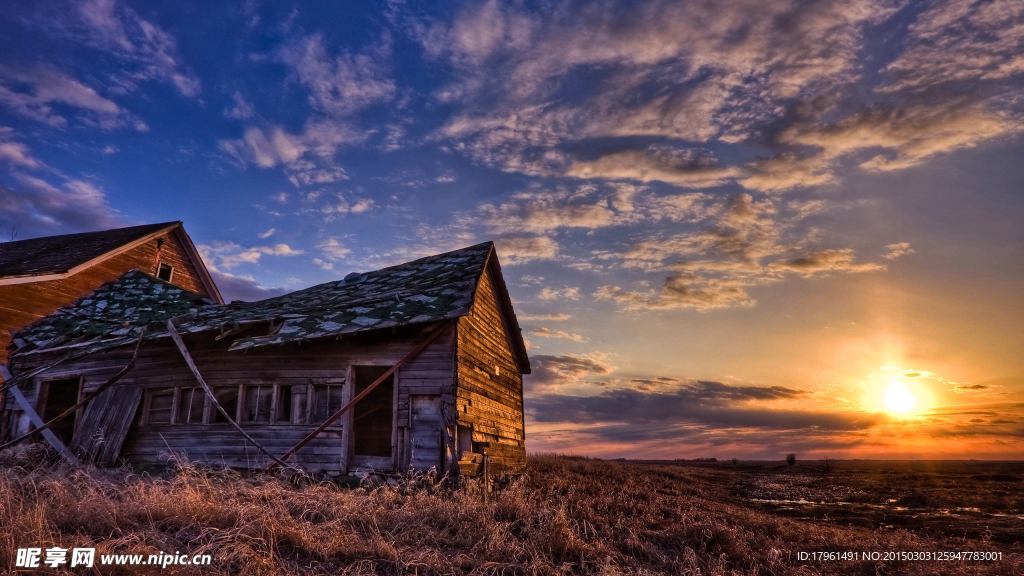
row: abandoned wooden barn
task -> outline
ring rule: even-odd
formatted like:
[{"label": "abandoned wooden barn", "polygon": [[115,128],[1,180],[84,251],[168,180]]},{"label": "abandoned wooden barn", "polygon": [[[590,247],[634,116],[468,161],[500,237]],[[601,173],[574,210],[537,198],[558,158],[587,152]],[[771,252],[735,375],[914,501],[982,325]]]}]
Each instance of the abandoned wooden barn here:
[{"label": "abandoned wooden barn", "polygon": [[[75,398],[88,397],[121,371],[124,375],[72,415],[60,435],[81,458],[107,465],[123,460],[143,464],[160,462],[166,452],[180,453],[194,461],[256,470],[269,465],[268,453],[281,457],[319,428],[323,429],[286,460],[312,473],[341,474],[367,470],[401,472],[411,469],[478,473],[485,454],[494,473],[519,471],[525,458],[522,375],[529,372],[529,361],[493,246],[490,242],[315,286],[255,303],[210,304],[198,294],[178,288],[136,270],[19,332],[9,360],[9,369],[38,414],[56,414],[74,407],[74,400],[53,394],[54,382],[76,382]],[[7,405],[12,438],[31,431],[32,425],[17,405]],[[325,422],[355,398],[359,402],[325,427]]]},{"label": "abandoned wooden barn", "polygon": [[221,296],[202,260],[180,222],[168,222],[101,231],[53,236],[0,243],[0,365],[4,364],[12,333],[23,328],[133,269],[149,272],[175,285],[208,297],[215,302],[222,303]]}]

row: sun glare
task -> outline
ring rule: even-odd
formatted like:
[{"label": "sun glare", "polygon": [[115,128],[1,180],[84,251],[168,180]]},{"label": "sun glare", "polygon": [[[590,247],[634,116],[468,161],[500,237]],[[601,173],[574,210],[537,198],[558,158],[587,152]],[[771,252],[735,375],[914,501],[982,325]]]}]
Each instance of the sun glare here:
[{"label": "sun glare", "polygon": [[911,393],[903,385],[896,381],[892,381],[885,397],[885,404],[889,411],[905,414],[914,409],[915,405],[915,400]]}]

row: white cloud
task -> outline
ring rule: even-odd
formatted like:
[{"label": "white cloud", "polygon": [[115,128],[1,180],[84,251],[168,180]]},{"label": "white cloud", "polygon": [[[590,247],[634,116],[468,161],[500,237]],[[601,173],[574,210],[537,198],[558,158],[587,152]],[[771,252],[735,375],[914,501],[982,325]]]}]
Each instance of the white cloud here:
[{"label": "white cloud", "polygon": [[148,130],[145,125],[112,101],[102,96],[93,88],[85,85],[57,68],[47,65],[39,65],[30,69],[18,69],[0,66],[0,104],[17,114],[61,129],[68,125],[68,120],[54,107],[66,107],[75,111],[77,120],[83,124],[108,130],[131,126],[140,131]]},{"label": "white cloud", "polygon": [[310,90],[309,101],[315,108],[335,118],[346,117],[373,104],[390,101],[396,92],[394,81],[390,79],[384,63],[390,52],[387,42],[382,45],[360,53],[343,52],[335,56],[328,55],[321,34],[317,33],[287,43],[278,51],[278,58],[289,67],[295,77]]},{"label": "white cloud", "polygon": [[260,234],[259,233],[259,238],[264,239],[265,239],[273,235],[276,231],[276,229],[272,228]]},{"label": "white cloud", "polygon": [[283,288],[266,288],[259,284],[251,275],[235,275],[211,268],[210,272],[213,279],[226,302],[241,301],[257,301],[285,294],[290,291]]},{"label": "white cloud", "polygon": [[1024,10],[1016,0],[958,0],[931,3],[908,28],[908,37],[904,51],[884,69],[894,80],[883,88],[884,91],[919,90],[950,82],[974,82],[999,80],[1024,74],[1024,26],[1019,22]]},{"label": "white cloud", "polygon": [[10,128],[0,126],[0,164],[5,164],[13,166],[34,169],[43,166],[43,163],[32,155],[30,149],[25,145],[15,140],[14,135],[14,130]]},{"label": "white cloud", "polygon": [[523,314],[517,315],[518,320],[523,321],[565,321],[571,319],[571,315],[562,313],[558,313],[554,314],[536,314],[532,315],[528,314]]},{"label": "white cloud", "polygon": [[[721,4],[682,3],[665,1],[577,6],[571,12],[551,6],[528,14],[521,6],[490,2],[465,7],[450,25],[438,22],[422,23],[415,29],[429,56],[448,60],[459,73],[457,80],[436,94],[440,100],[464,106],[437,134],[480,162],[511,171],[552,175],[570,173],[581,176],[663,180],[690,187],[715,186],[739,175],[733,168],[682,170],[672,161],[646,153],[647,144],[587,160],[565,151],[568,144],[603,137],[668,137],[697,143],[717,139],[731,143],[752,137],[778,114],[783,103],[804,91],[857,79],[865,25],[883,20],[895,11],[888,1],[823,2],[807,7],[788,0],[748,1]],[[573,74],[599,72],[586,75],[592,85],[585,97],[574,97],[561,90]]]},{"label": "white cloud", "polygon": [[224,115],[228,117],[243,120],[251,118],[255,115],[255,107],[245,99],[240,92],[236,90],[232,97],[234,104],[233,106],[224,110]]},{"label": "white cloud", "polygon": [[564,286],[566,287],[559,288],[545,287],[538,293],[537,298],[544,300],[551,300],[562,299],[575,300],[579,299],[579,287],[574,287]]},{"label": "white cloud", "polygon": [[743,173],[740,169],[732,167],[722,167],[709,151],[698,149],[674,149],[653,145],[646,150],[623,150],[606,154],[595,160],[589,161],[575,160],[567,171],[566,175],[584,178],[628,179],[646,182],[657,180],[670,183],[685,188],[706,188],[722,185],[730,182]]},{"label": "white cloud", "polygon": [[263,255],[282,256],[293,256],[303,254],[303,250],[296,250],[283,243],[267,246],[258,246],[246,248],[235,243],[218,241],[210,244],[197,246],[206,262],[218,269],[230,269],[245,263],[253,264],[258,262]]},{"label": "white cloud", "polygon": [[542,236],[528,236],[526,237],[505,237],[496,239],[495,243],[502,262],[507,265],[515,265],[537,260],[554,259],[558,254],[559,245],[550,238]]},{"label": "white cloud", "polygon": [[[466,4],[451,22],[413,20],[409,27],[431,58],[445,61],[457,72],[454,80],[434,96],[457,110],[432,137],[481,164],[532,175],[663,182],[686,188],[705,188],[738,182],[748,189],[768,192],[833,185],[840,181],[846,156],[871,153],[856,163],[862,170],[898,170],[919,164],[935,156],[1024,131],[1024,112],[1018,86],[1005,80],[1024,76],[1024,33],[1018,23],[1024,11],[1016,0],[940,0],[929,4],[909,26],[907,42],[895,47],[903,52],[881,71],[863,56],[869,37],[888,46],[896,37],[876,38],[877,25],[896,15],[903,3],[891,0],[822,1],[809,5],[790,0],[742,0],[714,3],[656,1],[641,3],[618,2],[525,8],[522,4],[491,1]],[[724,153],[725,163],[708,162],[711,154],[692,145],[751,144],[741,153],[763,146],[769,153],[757,161]],[[585,77],[586,91],[567,90]]]},{"label": "white cloud", "polygon": [[908,242],[900,242],[898,243],[890,244],[885,247],[887,252],[884,256],[885,259],[893,260],[905,255],[914,253],[915,251]]},{"label": "white cloud", "polygon": [[632,291],[615,285],[602,285],[591,295],[598,299],[613,301],[628,310],[691,308],[700,311],[731,307],[750,307],[756,303],[747,291],[750,287],[778,282],[793,274],[806,278],[831,274],[843,274],[884,270],[881,264],[856,262],[853,250],[847,248],[809,249],[814,242],[813,234],[788,240],[791,224],[778,219],[776,202],[770,199],[756,201],[750,194],[740,194],[716,205],[713,224],[708,229],[638,242],[621,252],[605,252],[599,256],[608,260],[621,260],[623,265],[650,271],[670,271],[660,290]]},{"label": "white cloud", "polygon": [[12,175],[17,185],[12,188],[0,183],[0,232],[16,229],[19,238],[26,238],[78,231],[90,231],[114,228],[125,224],[117,210],[111,208],[103,191],[92,184],[81,180],[67,179],[58,187],[44,180],[15,171]]},{"label": "white cloud", "polygon": [[530,334],[544,338],[565,339],[581,343],[585,341],[581,335],[576,333],[570,333],[560,330],[553,330],[548,328],[540,327],[529,331]]},{"label": "white cloud", "polygon": [[141,81],[161,81],[172,85],[185,97],[196,97],[200,92],[201,84],[199,79],[184,63],[173,37],[161,28],[142,18],[131,8],[113,0],[86,0],[76,5],[77,22],[71,22],[63,31],[84,41],[90,46],[109,52],[122,62],[122,69],[110,78],[121,90],[134,91]]},{"label": "white cloud", "polygon": [[344,260],[351,252],[351,250],[340,243],[337,239],[332,237],[324,240],[318,243],[317,247],[326,258],[332,261]]},{"label": "white cloud", "polygon": [[218,147],[244,165],[249,164],[262,168],[284,167],[292,184],[298,187],[337,182],[348,178],[345,170],[336,164],[332,158],[339,147],[361,141],[366,135],[357,133],[344,124],[317,122],[308,122],[302,134],[290,134],[280,127],[264,129],[256,126],[249,127],[240,139],[226,139],[218,141]]}]

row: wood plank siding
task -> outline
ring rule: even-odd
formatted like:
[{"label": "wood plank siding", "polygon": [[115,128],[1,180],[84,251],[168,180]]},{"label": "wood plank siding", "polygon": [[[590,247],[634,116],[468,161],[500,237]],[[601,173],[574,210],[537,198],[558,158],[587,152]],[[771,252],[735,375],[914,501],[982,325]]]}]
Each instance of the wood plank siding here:
[{"label": "wood plank siding", "polygon": [[195,267],[174,230],[170,229],[164,234],[63,279],[6,285],[0,285],[0,364],[6,363],[8,354],[7,348],[11,341],[11,333],[21,329],[86,295],[108,282],[115,280],[129,270],[136,269],[156,276],[159,262],[173,266],[172,284],[207,297],[211,296],[207,291]]},{"label": "wood plank siding", "polygon": [[[205,301],[203,287],[217,293],[186,236],[166,234],[158,254],[155,237],[165,230],[157,225],[152,241],[141,239],[105,261],[61,281],[2,286],[14,308],[28,310],[27,322],[91,289],[90,297],[22,330],[9,363],[15,376],[62,358],[63,362],[20,387],[40,413],[52,413],[64,404],[47,406],[47,388],[39,383],[65,378],[60,399],[69,406],[107,381],[130,361],[136,343],[124,344],[144,334],[133,369],[85,410],[78,410],[70,448],[95,463],[162,463],[170,452],[198,462],[250,469],[265,468],[268,457],[257,445],[282,455],[323,425],[324,432],[299,448],[290,461],[313,473],[337,474],[365,470],[404,472],[410,468],[475,474],[486,460],[492,473],[521,472],[526,462],[522,380],[530,364],[491,241],[367,273],[356,274],[258,302],[224,304]],[[28,432],[30,425],[17,408],[8,406],[0,422],[12,436]],[[146,274],[157,272],[158,260],[176,268],[171,282],[186,290],[171,289]],[[102,352],[98,346],[79,359],[65,359],[66,350],[102,343],[123,347]],[[39,271],[25,264],[37,260],[21,248],[14,259],[23,274]],[[183,357],[190,357],[216,401],[209,399]],[[44,289],[55,291],[40,297],[10,291]],[[358,396],[353,408],[338,412]],[[141,270],[122,274],[126,266]]]},{"label": "wood plank siding", "polygon": [[472,430],[473,452],[489,455],[493,473],[520,472],[525,464],[525,436],[523,414],[522,376],[517,365],[510,323],[502,308],[492,268],[488,266],[480,280],[474,303],[468,315],[459,318],[457,344],[458,386],[456,396],[458,425]]},{"label": "wood plank siding", "polygon": [[[216,332],[183,337],[200,372],[214,391],[258,386],[267,394],[277,386],[278,393],[265,403],[252,398],[250,404],[235,405],[238,421],[255,439],[273,452],[283,454],[323,421],[326,411],[318,415],[311,410],[309,387],[323,398],[330,398],[332,411],[344,400],[344,386],[348,385],[349,366],[393,366],[423,339],[419,326],[344,339],[266,347],[247,351],[227,351],[230,340],[215,341]],[[187,409],[189,395],[197,383],[169,337],[143,343],[134,368],[117,385],[151,391],[141,402],[121,450],[121,457],[133,463],[160,463],[167,453],[183,453],[192,461],[246,468],[261,468],[268,460],[227,423],[216,423],[213,414],[189,424],[183,407],[171,419],[172,401]],[[395,420],[398,430],[388,430],[383,441],[391,445],[393,433],[401,439],[409,422],[409,396],[425,394],[454,396],[453,329],[449,328],[396,373],[397,407]],[[83,377],[83,394],[88,394],[128,363],[133,346],[66,362],[46,373],[46,379],[76,375]],[[290,461],[312,472],[343,472],[343,436],[345,418],[301,449]],[[60,353],[41,353],[14,357],[17,372],[24,372],[59,357]],[[289,423],[280,422],[281,411],[269,416],[272,403],[283,404],[279,387],[289,387]],[[393,451],[390,468],[405,468],[409,452],[399,445]],[[248,421],[246,409],[259,406],[257,419]],[[30,386],[27,396],[34,403],[36,386]],[[146,422],[147,413],[152,413],[154,422]],[[332,392],[321,386],[339,387]],[[200,409],[198,402],[192,416]]]}]

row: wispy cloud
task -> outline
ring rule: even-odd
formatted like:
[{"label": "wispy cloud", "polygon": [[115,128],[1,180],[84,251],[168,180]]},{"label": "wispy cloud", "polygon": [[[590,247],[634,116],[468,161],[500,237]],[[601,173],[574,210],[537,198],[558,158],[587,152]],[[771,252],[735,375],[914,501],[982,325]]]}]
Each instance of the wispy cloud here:
[{"label": "wispy cloud", "polygon": [[291,71],[295,78],[309,90],[309,102],[318,110],[334,118],[348,117],[355,112],[377,103],[387,102],[393,98],[396,90],[394,81],[390,78],[385,63],[390,54],[389,41],[385,38],[384,42],[363,52],[342,51],[336,55],[329,54],[321,34],[316,33],[286,42],[280,49],[277,56]]},{"label": "wispy cloud", "polygon": [[40,178],[16,171],[11,173],[16,185],[11,187],[0,183],[0,231],[5,234],[10,230],[17,229],[19,239],[78,231],[91,231],[116,227],[124,223],[119,212],[112,208],[104,192],[94,184],[81,180],[64,178],[60,185],[54,185]]},{"label": "wispy cloud", "polygon": [[266,288],[249,275],[235,275],[215,269],[209,271],[225,301],[230,302],[237,300],[251,302],[282,295],[290,291],[283,288]]},{"label": "wispy cloud", "polygon": [[[782,281],[789,273],[804,277],[885,270],[882,264],[856,262],[853,250],[847,248],[810,250],[806,247],[814,237],[805,237],[788,241],[784,238],[788,225],[777,218],[776,203],[770,200],[756,201],[750,194],[739,194],[717,205],[713,223],[709,228],[666,238],[642,241],[621,252],[607,251],[599,255],[606,260],[622,259],[624,265],[651,271],[672,270],[660,290],[633,291],[614,285],[602,285],[593,294],[594,298],[613,301],[630,310],[688,308],[704,311],[718,308],[754,306],[755,301],[747,292],[748,287]],[[681,257],[681,261],[666,265],[668,259]]]},{"label": "wispy cloud", "polygon": [[580,292],[578,287],[573,287],[565,286],[561,288],[549,287],[545,287],[538,293],[537,297],[542,300],[575,300],[579,299]]},{"label": "wispy cloud", "polygon": [[529,333],[533,335],[545,338],[564,339],[579,342],[585,342],[585,339],[580,334],[567,332],[560,330],[554,330],[542,327],[529,330]]},{"label": "wispy cloud", "polygon": [[143,18],[133,9],[116,0],[87,0],[60,8],[58,19],[51,13],[38,15],[38,23],[50,33],[81,42],[92,48],[100,50],[116,58],[120,65],[117,71],[110,74],[107,79],[114,89],[125,93],[136,91],[141,83],[149,81],[163,82],[173,86],[185,97],[197,97],[201,90],[201,82],[186,64],[178,49],[176,40],[162,28]]},{"label": "wispy cloud", "polygon": [[38,65],[32,68],[15,68],[0,66],[0,104],[18,115],[58,128],[65,128],[69,121],[57,108],[66,108],[75,112],[75,119],[83,125],[109,130],[130,126],[140,131],[148,130],[146,124],[118,106],[115,102],[102,96],[94,88],[84,84],[57,68],[49,65]]},{"label": "wispy cloud", "polygon": [[496,239],[495,244],[503,263],[509,265],[521,264],[535,260],[554,259],[558,254],[558,244],[553,240],[544,236],[508,236]]},{"label": "wispy cloud", "polygon": [[893,260],[905,255],[914,253],[915,251],[908,242],[900,242],[898,243],[890,244],[885,247],[886,251],[884,258],[891,260]]},{"label": "wispy cloud", "polygon": [[517,315],[517,318],[522,321],[565,321],[571,319],[571,315],[563,313],[557,313],[555,314],[521,314]]},{"label": "wispy cloud", "polygon": [[224,110],[224,115],[228,117],[240,120],[247,120],[255,115],[255,107],[243,97],[240,91],[235,90],[232,97],[234,105]]},{"label": "wispy cloud", "polygon": [[208,244],[204,244],[197,246],[206,262],[213,265],[218,269],[230,269],[246,263],[255,265],[264,255],[283,256],[295,256],[305,253],[301,250],[296,250],[283,243],[267,246],[256,246],[247,248],[232,242],[215,242]]},{"label": "wispy cloud", "polygon": [[[1024,35],[1014,23],[1021,13],[1011,0],[991,2],[936,2],[918,14],[901,54],[880,70],[867,70],[860,56],[871,28],[896,14],[901,4],[885,0],[818,3],[806,10],[784,0],[707,5],[659,1],[636,5],[617,3],[576,7],[569,13],[553,7],[530,11],[517,4],[490,1],[465,5],[452,22],[418,21],[410,26],[430,57],[448,62],[457,72],[456,78],[434,96],[459,110],[435,135],[476,161],[511,172],[548,176],[568,175],[591,179],[657,180],[688,188],[706,188],[736,182],[751,190],[772,192],[834,184],[843,157],[872,154],[856,162],[864,170],[897,170],[916,165],[929,158],[1021,131],[1021,101],[995,82],[1022,74]],[[722,164],[704,148],[665,143],[666,138],[688,143],[759,144],[773,151],[758,160],[736,156]],[[875,96],[858,97],[856,85],[872,72],[879,72]],[[589,83],[585,96],[564,89],[583,77]]]},{"label": "wispy cloud", "polygon": [[586,354],[568,354],[556,356],[548,355],[531,355],[531,375],[524,378],[524,391],[533,392],[578,386],[587,378],[603,378],[615,371],[616,367],[610,363],[608,358],[604,353],[595,352]]}]

